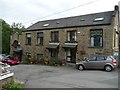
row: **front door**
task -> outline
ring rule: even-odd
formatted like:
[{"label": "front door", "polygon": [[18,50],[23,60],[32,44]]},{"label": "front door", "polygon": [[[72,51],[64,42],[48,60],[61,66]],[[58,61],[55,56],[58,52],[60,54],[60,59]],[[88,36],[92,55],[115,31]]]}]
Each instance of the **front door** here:
[{"label": "front door", "polygon": [[76,62],[76,53],[74,49],[70,49],[70,48],[66,50],[66,58],[67,62],[74,63]]}]

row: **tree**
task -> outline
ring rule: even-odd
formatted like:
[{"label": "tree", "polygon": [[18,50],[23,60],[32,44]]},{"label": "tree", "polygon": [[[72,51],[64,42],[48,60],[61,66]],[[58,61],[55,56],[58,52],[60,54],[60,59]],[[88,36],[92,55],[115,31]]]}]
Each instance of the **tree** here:
[{"label": "tree", "polygon": [[10,50],[10,36],[12,29],[11,29],[9,24],[7,24],[3,19],[2,22],[2,53],[7,54],[9,54]]},{"label": "tree", "polygon": [[[4,54],[9,54],[10,51],[10,37],[12,35],[13,32],[18,32],[20,34],[22,32],[22,30],[24,27],[21,23],[13,23],[11,26],[3,20],[0,19],[0,20],[2,23],[0,23],[0,27],[2,30],[0,30],[0,34],[2,33],[2,35],[0,35],[0,36],[2,36],[2,40],[1,40],[1,37],[0,38],[1,41],[2,41],[2,45],[0,45],[0,47],[2,47],[2,53],[4,53]],[[1,31],[3,31],[1,32]],[[1,51],[1,50],[0,51]],[[1,53],[1,52],[0,53]]]},{"label": "tree", "polygon": [[18,32],[20,34],[24,28],[25,27],[21,24],[23,23],[17,23],[13,22],[12,26],[11,24],[12,32]]}]

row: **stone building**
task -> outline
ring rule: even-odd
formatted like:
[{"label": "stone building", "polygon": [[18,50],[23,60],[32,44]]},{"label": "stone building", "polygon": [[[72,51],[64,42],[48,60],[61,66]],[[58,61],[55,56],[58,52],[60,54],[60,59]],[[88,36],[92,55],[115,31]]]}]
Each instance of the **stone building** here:
[{"label": "stone building", "polygon": [[28,27],[26,30],[22,31],[22,36],[21,34],[18,41],[20,44],[21,49],[22,47],[22,55],[23,61],[26,56],[26,55],[30,55],[34,58],[49,57],[59,57],[62,61],[63,59],[66,61],[71,63],[75,63],[77,59],[78,60],[81,59],[87,56],[89,56],[93,54],[117,54],[119,49],[118,48],[118,37],[119,31],[118,26],[119,10],[118,6],[115,6],[115,9],[112,11],[103,12],[91,14],[84,15],[71,17],[56,19],[51,20],[39,21],[36,23]]}]

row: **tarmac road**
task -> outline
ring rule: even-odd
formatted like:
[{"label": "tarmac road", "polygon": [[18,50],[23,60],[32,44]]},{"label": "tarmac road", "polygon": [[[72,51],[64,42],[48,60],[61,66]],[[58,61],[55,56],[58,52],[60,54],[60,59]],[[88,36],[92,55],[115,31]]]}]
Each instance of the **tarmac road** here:
[{"label": "tarmac road", "polygon": [[107,72],[102,70],[87,70],[81,71],[77,70],[74,66],[68,66],[56,67],[52,66],[34,65],[24,65],[20,64],[18,65],[12,66],[11,69],[15,74],[15,78],[18,80],[23,81],[25,83],[25,87],[28,88],[118,88],[118,71],[117,69],[111,72]]}]

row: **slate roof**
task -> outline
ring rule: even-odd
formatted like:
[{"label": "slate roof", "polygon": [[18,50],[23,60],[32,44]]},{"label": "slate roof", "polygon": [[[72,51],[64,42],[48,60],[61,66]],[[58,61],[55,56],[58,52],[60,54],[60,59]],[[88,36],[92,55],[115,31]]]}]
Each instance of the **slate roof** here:
[{"label": "slate roof", "polygon": [[[112,23],[112,18],[114,14],[114,11],[109,11],[105,12],[91,14],[83,15],[71,17],[56,19],[50,20],[40,21],[32,25],[25,30],[29,30],[27,31],[31,30],[41,30],[45,29],[45,30],[49,29],[58,28],[73,27],[89,26],[94,25],[108,25]],[[104,20],[95,21],[93,20],[97,18],[102,19]]]}]

